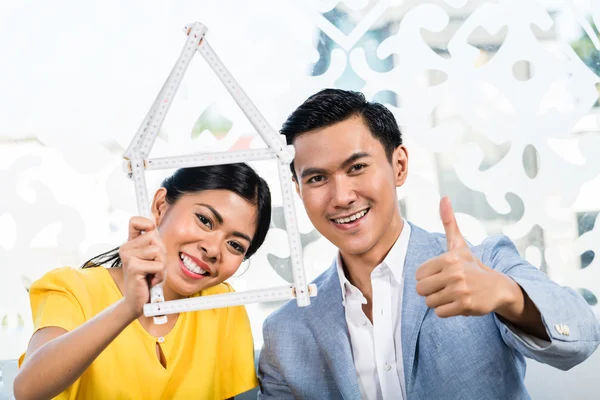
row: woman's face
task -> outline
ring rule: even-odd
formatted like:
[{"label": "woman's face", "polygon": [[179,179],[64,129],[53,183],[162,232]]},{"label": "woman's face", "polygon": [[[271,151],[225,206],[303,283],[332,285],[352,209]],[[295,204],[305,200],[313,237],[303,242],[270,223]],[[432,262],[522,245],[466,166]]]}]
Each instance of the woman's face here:
[{"label": "woman's face", "polygon": [[209,190],[183,195],[173,204],[168,204],[164,199],[167,190],[160,188],[156,195],[153,206],[153,212],[158,224],[158,229],[165,245],[167,252],[166,266],[167,272],[166,286],[180,296],[188,296],[218,284],[229,278],[237,271],[251,242],[257,227],[257,207],[238,195],[228,190]]}]

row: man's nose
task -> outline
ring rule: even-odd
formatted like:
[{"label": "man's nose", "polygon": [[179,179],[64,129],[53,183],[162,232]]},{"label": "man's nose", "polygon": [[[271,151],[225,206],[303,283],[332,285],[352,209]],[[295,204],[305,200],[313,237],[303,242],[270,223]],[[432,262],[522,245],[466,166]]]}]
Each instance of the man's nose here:
[{"label": "man's nose", "polygon": [[356,201],[357,197],[356,193],[352,184],[349,178],[345,176],[341,177],[337,177],[333,180],[333,184],[330,185],[332,205],[337,208],[347,208],[351,206]]}]

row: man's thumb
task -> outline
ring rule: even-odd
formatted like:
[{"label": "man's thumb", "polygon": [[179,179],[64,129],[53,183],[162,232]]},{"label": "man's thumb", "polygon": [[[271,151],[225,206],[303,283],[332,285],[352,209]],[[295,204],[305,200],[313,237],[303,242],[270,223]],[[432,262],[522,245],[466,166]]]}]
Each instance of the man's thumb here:
[{"label": "man's thumb", "polygon": [[467,247],[466,241],[464,239],[457,224],[450,200],[448,197],[443,197],[440,202],[440,215],[444,228],[447,239],[448,247],[448,251],[463,247]]}]

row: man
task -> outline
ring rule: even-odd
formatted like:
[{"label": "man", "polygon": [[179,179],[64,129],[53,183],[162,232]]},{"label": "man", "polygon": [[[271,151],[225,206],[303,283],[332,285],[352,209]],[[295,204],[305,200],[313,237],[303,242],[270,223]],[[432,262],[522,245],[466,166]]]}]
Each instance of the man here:
[{"label": "man", "polygon": [[296,153],[292,169],[297,191],[315,228],[339,249],[339,255],[330,268],[315,280],[319,293],[308,308],[297,308],[292,301],[272,314],[263,324],[264,343],[259,362],[260,398],[353,399],[529,399],[524,382],[526,356],[565,370],[585,360],[599,346],[600,326],[589,306],[575,291],[559,286],[521,258],[513,244],[505,237],[490,238],[472,248],[462,237],[448,199],[441,199],[440,212],[446,235],[429,233],[403,220],[398,206],[396,188],[405,183],[408,169],[408,155],[392,113],[380,104],[366,102],[362,94],[349,91],[326,89],[311,97],[289,116],[282,129],[288,143],[295,146]]}]

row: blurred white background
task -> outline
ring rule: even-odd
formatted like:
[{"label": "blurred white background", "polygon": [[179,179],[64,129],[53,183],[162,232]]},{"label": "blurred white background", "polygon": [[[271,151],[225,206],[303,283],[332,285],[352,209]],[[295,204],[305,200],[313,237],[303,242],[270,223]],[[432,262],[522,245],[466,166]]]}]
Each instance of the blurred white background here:
[{"label": "blurred white background", "polygon": [[[32,281],[51,269],[66,265],[77,267],[87,259],[125,241],[128,217],[137,212],[132,183],[122,170],[123,153],[177,59],[185,41],[182,26],[197,20],[208,26],[207,40],[274,128],[278,129],[289,113],[309,95],[327,86],[358,90],[390,107],[401,125],[410,156],[410,177],[399,191],[404,217],[428,230],[442,231],[437,209],[441,195],[451,196],[462,231],[474,244],[491,234],[506,234],[517,244],[522,256],[560,283],[578,289],[600,315],[600,223],[596,223],[600,210],[600,114],[598,104],[600,65],[600,1],[591,0],[554,1],[398,0],[294,0],[114,1],[80,2],[69,0],[50,2],[0,0],[0,181],[4,188],[0,201],[0,360],[16,359],[25,349],[32,329],[27,290]],[[199,54],[190,65],[150,156],[161,156],[265,146]],[[264,247],[252,258],[248,270],[231,281],[237,291],[282,284],[291,277],[276,167],[267,161],[253,164],[270,182],[274,196],[274,219]],[[600,369],[598,355],[566,374],[533,364],[527,381],[533,398],[600,398],[600,388],[591,376]],[[329,265],[336,250],[313,229],[298,200],[297,209],[308,278],[313,279]],[[278,304],[248,305],[257,349],[262,345],[261,322]],[[164,173],[148,173],[150,191],[156,188]],[[553,375],[567,382],[563,389],[550,385]]]}]

